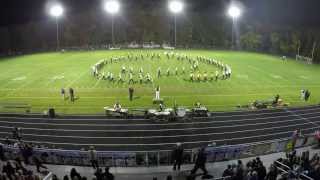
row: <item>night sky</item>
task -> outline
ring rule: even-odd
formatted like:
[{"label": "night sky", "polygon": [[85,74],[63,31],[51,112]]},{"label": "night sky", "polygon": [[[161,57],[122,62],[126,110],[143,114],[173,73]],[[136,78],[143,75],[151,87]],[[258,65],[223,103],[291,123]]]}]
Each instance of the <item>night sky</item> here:
[{"label": "night sky", "polygon": [[[309,26],[316,27],[320,26],[320,13],[319,9],[320,5],[320,0],[240,0],[246,10],[244,16],[247,21],[256,21],[268,24],[278,24],[298,26]],[[0,11],[0,26],[5,26],[15,24],[22,24],[34,21],[39,21],[44,20],[49,17],[46,12],[47,5],[53,0],[1,0]],[[223,14],[230,1],[226,0],[184,0],[187,5],[186,12],[197,12],[206,15],[211,12],[216,12],[213,14]],[[65,0],[60,1],[66,9],[66,16],[83,12],[90,8],[94,8],[102,11],[101,5],[103,0]],[[147,12],[148,8],[166,7],[167,3],[167,0],[121,0],[122,4],[123,4],[122,11],[131,10],[138,6],[145,8]]]}]

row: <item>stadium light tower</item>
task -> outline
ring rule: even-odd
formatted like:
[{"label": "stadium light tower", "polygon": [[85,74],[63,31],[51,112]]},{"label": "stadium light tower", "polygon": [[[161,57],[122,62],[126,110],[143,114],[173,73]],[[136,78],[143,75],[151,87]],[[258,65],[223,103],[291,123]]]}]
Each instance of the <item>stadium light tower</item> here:
[{"label": "stadium light tower", "polygon": [[61,49],[60,48],[59,33],[59,16],[60,18],[63,14],[64,10],[62,6],[58,4],[55,5],[54,5],[50,8],[50,12],[49,12],[51,16],[53,16],[56,20],[56,36],[57,46],[57,50]]},{"label": "stadium light tower", "polygon": [[120,3],[116,0],[109,0],[105,2],[104,7],[105,11],[110,14],[111,14],[112,18],[112,44],[113,46],[115,41],[114,38],[114,15],[118,13],[120,9]]},{"label": "stadium light tower", "polygon": [[183,10],[184,4],[179,0],[173,0],[169,2],[169,9],[174,15],[174,19],[175,27],[174,34],[175,34],[174,36],[175,48],[177,44],[176,27],[176,20],[177,14],[181,13]]},{"label": "stadium light tower", "polygon": [[241,9],[238,7],[234,5],[231,5],[228,10],[228,14],[232,19],[232,48],[234,48],[235,42],[235,28],[237,19],[241,16]]}]

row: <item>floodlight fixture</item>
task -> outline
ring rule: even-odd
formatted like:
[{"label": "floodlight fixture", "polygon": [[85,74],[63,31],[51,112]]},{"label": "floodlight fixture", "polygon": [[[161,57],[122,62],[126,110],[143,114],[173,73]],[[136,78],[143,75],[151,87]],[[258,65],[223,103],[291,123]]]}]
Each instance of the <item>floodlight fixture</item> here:
[{"label": "floodlight fixture", "polygon": [[49,11],[49,14],[54,17],[55,17],[56,21],[56,35],[57,51],[59,51],[60,47],[59,31],[59,22],[58,18],[62,16],[64,11],[63,7],[59,4],[56,4],[52,6],[51,7]]},{"label": "floodlight fixture", "polygon": [[62,16],[63,12],[64,11],[62,6],[58,4],[54,5],[50,8],[50,15],[57,18],[61,16]]},{"label": "floodlight fixture", "polygon": [[237,6],[233,4],[233,5],[230,6],[228,10],[228,14],[232,19],[232,49],[234,49],[235,45],[235,40],[236,36],[235,38],[236,28],[237,20],[241,15],[241,9]]},{"label": "floodlight fixture", "polygon": [[104,7],[105,11],[113,15],[119,12],[120,8],[120,3],[116,0],[109,0],[105,2]]},{"label": "floodlight fixture", "polygon": [[180,0],[173,0],[169,2],[169,9],[172,13],[177,14],[181,12],[182,12],[184,5]]},{"label": "floodlight fixture", "polygon": [[239,7],[232,5],[231,7],[230,5],[228,12],[229,16],[233,18],[234,19],[238,18],[241,14],[241,11]]}]

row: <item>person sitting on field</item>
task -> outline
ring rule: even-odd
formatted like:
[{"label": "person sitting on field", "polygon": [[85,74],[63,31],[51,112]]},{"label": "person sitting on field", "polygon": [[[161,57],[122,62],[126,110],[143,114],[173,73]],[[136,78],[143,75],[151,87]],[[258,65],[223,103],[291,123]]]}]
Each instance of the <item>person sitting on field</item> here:
[{"label": "person sitting on field", "polygon": [[196,102],[195,104],[195,108],[201,108],[201,103],[200,102]]},{"label": "person sitting on field", "polygon": [[119,102],[117,101],[115,105],[114,106],[114,111],[119,112],[120,112],[122,107],[121,106]]},{"label": "person sitting on field", "polygon": [[272,101],[272,105],[277,105],[279,101],[280,96],[277,94],[274,98],[273,103]]}]

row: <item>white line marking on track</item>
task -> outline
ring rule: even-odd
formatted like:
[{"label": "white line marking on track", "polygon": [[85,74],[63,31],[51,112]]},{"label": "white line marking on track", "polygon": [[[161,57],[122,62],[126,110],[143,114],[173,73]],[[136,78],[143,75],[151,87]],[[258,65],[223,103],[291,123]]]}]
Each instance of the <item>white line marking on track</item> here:
[{"label": "white line marking on track", "polygon": [[[273,129],[279,129],[284,128],[293,127],[310,124],[314,124],[311,122],[305,122],[307,123],[294,124],[285,126],[281,126],[265,128],[256,129],[252,129],[237,131],[233,131],[218,133],[214,133],[194,134],[187,134],[183,135],[175,134],[177,135],[159,136],[129,136],[121,137],[123,136],[106,137],[96,136],[98,137],[92,136],[66,136],[52,135],[34,134],[30,134],[24,133],[23,136],[33,136],[38,137],[36,136],[45,137],[51,137],[72,138],[76,138],[87,139],[85,138],[92,139],[147,139],[162,138],[166,138],[185,137],[189,137],[206,136],[217,135],[232,134],[237,133],[252,132],[268,130]],[[0,134],[11,134],[11,132],[0,132]],[[216,127],[219,128],[224,128],[222,127]],[[26,129],[28,128],[24,128],[22,129]],[[2,128],[1,125],[0,128]],[[10,129],[12,129],[11,126]]]},{"label": "white line marking on track", "polygon": [[318,127],[319,129],[320,125],[314,122],[309,120],[309,118],[305,118],[300,115],[299,115],[292,111],[288,109],[285,109],[286,111],[290,113],[299,118],[312,123],[317,127]]},{"label": "white line marking on track", "polygon": [[[60,143],[56,142],[40,141],[29,141],[25,140],[24,142],[34,143],[43,144],[65,145],[80,146],[112,146],[110,147],[119,146],[152,146],[171,145],[176,145],[176,143],[162,143],[144,144],[93,144],[87,144],[69,143]],[[222,142],[234,140],[240,140],[254,138],[266,137],[271,136],[285,134],[289,134],[293,132],[291,131],[285,131],[287,132],[282,132],[276,133],[266,134],[254,136],[241,137],[235,138],[223,139],[217,140],[199,141],[182,142],[180,143],[187,144],[197,144],[201,143],[218,142]],[[309,128],[303,129],[301,130],[311,130],[316,129],[314,126],[313,128]]]}]

